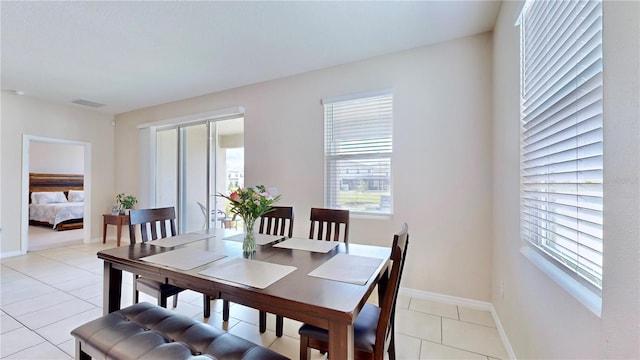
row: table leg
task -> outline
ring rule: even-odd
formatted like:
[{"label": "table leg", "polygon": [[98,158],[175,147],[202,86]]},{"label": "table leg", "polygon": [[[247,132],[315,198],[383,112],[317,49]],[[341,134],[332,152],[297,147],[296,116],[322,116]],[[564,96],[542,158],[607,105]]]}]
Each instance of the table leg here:
[{"label": "table leg", "polygon": [[106,243],[106,235],[107,227],[107,223],[106,219],[104,220],[103,221],[103,244]]},{"label": "table leg", "polygon": [[353,360],[355,355],[354,352],[354,333],[352,325],[338,322],[329,322],[329,353],[332,359],[344,359]]},{"label": "table leg", "polygon": [[117,226],[117,244],[118,248],[120,246],[122,230],[122,224],[119,219]]},{"label": "table leg", "polygon": [[111,263],[105,260],[104,265],[103,299],[103,314],[105,315],[120,309],[122,282],[122,270],[115,269]]}]

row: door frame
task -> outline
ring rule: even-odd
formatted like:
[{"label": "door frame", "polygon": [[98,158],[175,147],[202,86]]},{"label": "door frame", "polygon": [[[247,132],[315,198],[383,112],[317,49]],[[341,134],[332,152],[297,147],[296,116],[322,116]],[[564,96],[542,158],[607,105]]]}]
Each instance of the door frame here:
[{"label": "door frame", "polygon": [[[147,164],[149,165],[140,167],[139,182],[140,193],[139,203],[143,206],[147,206],[152,207],[156,206],[156,163],[157,159],[156,155],[156,131],[173,127],[177,128],[202,122],[215,122],[238,117],[245,118],[245,108],[241,106],[233,106],[231,107],[218,109],[200,113],[195,113],[177,117],[141,124],[137,126],[139,132],[140,146],[140,164]],[[210,207],[209,196],[207,196],[207,213],[210,213]],[[206,182],[210,184],[210,178]],[[177,183],[178,188],[181,185]],[[180,200],[178,197],[178,204]]]},{"label": "door frame", "polygon": [[32,142],[42,142],[55,144],[78,145],[83,146],[84,152],[84,208],[83,231],[83,243],[90,243],[91,241],[91,147],[91,143],[79,141],[45,137],[23,134],[22,161],[22,192],[21,239],[20,254],[26,254],[28,250],[29,203],[28,199],[29,193],[30,146]]}]

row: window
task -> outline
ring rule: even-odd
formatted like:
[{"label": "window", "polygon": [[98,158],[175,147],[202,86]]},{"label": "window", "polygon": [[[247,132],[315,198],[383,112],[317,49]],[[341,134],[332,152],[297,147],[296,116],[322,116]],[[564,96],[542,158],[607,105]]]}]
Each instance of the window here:
[{"label": "window", "polygon": [[363,95],[357,95],[323,100],[325,131],[325,207],[347,209],[357,213],[392,214],[391,187],[392,127],[393,115],[392,107],[393,97],[389,90]]},{"label": "window", "polygon": [[602,80],[602,11],[600,1],[526,1],[521,18],[521,106],[522,115],[521,172],[521,229],[523,238],[534,250],[567,274],[598,294],[602,288],[603,230],[603,151]]}]

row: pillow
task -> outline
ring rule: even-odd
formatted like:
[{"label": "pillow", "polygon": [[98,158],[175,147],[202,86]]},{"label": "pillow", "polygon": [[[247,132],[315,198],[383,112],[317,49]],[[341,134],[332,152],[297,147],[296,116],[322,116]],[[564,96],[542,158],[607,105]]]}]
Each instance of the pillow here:
[{"label": "pillow", "polygon": [[67,200],[63,192],[33,192],[31,196],[33,204],[45,204],[62,203],[66,203]]},{"label": "pillow", "polygon": [[70,190],[68,194],[68,201],[71,202],[83,202],[84,200],[84,194],[82,190]]}]

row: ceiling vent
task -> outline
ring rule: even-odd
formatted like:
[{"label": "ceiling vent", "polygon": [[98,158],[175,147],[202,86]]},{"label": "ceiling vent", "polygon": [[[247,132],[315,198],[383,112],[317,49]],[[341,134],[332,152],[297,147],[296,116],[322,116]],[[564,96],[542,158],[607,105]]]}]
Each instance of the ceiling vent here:
[{"label": "ceiling vent", "polygon": [[95,108],[106,106],[107,105],[103,104],[87,100],[83,99],[80,99],[72,101],[72,103],[90,107]]}]

